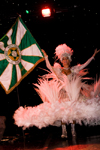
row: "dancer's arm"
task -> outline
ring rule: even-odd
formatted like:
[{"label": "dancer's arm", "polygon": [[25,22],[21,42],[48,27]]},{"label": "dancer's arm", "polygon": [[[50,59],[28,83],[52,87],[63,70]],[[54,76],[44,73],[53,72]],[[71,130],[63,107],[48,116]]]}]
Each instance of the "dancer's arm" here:
[{"label": "dancer's arm", "polygon": [[42,51],[44,55],[47,68],[56,75],[57,79],[58,77],[55,71],[51,65],[48,59],[48,56],[44,50],[42,48]]},{"label": "dancer's arm", "polygon": [[95,49],[93,56],[89,59],[83,64],[79,66],[79,71],[86,67],[94,58],[95,56],[100,50],[97,51],[97,49]]},{"label": "dancer's arm", "polygon": [[44,55],[45,60],[47,68],[52,72],[54,71],[54,70],[50,63],[48,59],[48,56],[44,50],[42,48],[42,51]]}]

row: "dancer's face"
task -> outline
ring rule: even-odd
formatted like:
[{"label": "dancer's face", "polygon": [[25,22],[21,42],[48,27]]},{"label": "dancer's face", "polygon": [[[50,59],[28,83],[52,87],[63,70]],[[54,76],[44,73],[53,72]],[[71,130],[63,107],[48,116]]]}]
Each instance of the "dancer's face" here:
[{"label": "dancer's face", "polygon": [[63,57],[62,60],[63,67],[69,67],[70,65],[70,61],[68,57]]}]

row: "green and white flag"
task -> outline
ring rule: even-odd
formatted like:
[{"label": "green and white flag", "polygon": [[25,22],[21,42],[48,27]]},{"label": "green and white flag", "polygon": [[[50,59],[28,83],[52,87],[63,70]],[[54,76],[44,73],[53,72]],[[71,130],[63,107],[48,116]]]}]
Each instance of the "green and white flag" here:
[{"label": "green and white flag", "polygon": [[36,41],[27,28],[23,22],[21,18],[18,18],[15,23],[12,27],[2,39],[0,39],[0,83],[1,85],[4,89],[6,93],[7,94],[11,92],[21,81],[24,77],[25,77],[34,69],[37,64],[44,60],[44,58],[40,48]]}]

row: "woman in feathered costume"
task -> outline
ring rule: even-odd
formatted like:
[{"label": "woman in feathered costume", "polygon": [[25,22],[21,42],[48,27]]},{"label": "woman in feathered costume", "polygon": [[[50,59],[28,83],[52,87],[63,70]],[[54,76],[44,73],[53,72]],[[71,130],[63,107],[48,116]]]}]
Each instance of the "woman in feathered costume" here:
[{"label": "woman in feathered costume", "polygon": [[82,120],[85,124],[93,125],[98,124],[96,125],[100,125],[100,99],[98,95],[100,90],[100,84],[99,80],[96,84],[92,85],[89,85],[84,82],[80,81],[82,80],[82,76],[86,74],[83,69],[93,60],[95,56],[99,51],[96,49],[92,57],[85,63],[81,65],[77,65],[73,67],[70,67],[71,57],[72,53],[73,55],[73,50],[65,44],[60,44],[62,45],[57,46],[55,50],[55,52],[56,56],[60,59],[63,65],[63,67],[61,67],[59,63],[55,63],[54,66],[51,66],[47,55],[44,50],[42,50],[43,54],[44,54],[47,67],[50,71],[51,72],[47,74],[42,77],[38,80],[38,84],[35,84],[36,88],[36,90],[40,96],[43,102],[43,103],[37,106],[33,107],[25,107],[27,108],[20,107],[16,110],[14,115],[13,117],[15,121],[15,124],[20,127],[21,125],[24,129],[32,126],[36,126],[39,128],[45,127],[49,125],[53,125],[58,126],[62,125],[62,133],[61,137],[67,137],[67,133],[65,124],[67,123],[71,123],[72,135],[75,136],[74,123],[75,122],[81,124]]}]

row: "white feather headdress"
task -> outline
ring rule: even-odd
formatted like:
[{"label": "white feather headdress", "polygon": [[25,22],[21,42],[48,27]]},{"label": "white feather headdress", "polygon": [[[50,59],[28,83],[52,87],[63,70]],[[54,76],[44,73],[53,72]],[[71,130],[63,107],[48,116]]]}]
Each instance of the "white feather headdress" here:
[{"label": "white feather headdress", "polygon": [[71,57],[73,53],[73,51],[70,47],[65,44],[60,44],[62,45],[58,45],[55,50],[55,55],[62,61],[63,56],[64,57],[68,57],[71,62]]}]

